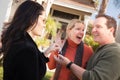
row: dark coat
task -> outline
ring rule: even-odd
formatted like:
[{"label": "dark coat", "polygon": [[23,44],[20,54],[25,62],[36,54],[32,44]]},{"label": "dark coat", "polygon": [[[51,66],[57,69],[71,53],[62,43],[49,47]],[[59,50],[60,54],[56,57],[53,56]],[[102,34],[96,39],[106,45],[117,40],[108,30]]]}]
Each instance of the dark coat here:
[{"label": "dark coat", "polygon": [[46,58],[43,54],[43,53],[38,50],[37,46],[29,35],[30,34],[25,33],[27,34],[22,38],[20,40],[14,41],[14,42],[11,46],[6,56],[4,57],[3,66],[4,71],[3,80],[41,80],[44,76],[46,72],[46,62],[48,62],[48,58]]}]

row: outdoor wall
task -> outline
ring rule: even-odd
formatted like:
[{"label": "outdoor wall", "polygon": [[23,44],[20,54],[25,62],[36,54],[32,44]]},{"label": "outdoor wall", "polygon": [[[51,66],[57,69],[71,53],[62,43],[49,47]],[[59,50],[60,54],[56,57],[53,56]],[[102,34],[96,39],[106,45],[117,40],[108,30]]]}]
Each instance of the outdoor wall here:
[{"label": "outdoor wall", "polygon": [[6,14],[7,10],[10,0],[1,0],[0,3],[0,33],[1,35],[2,26],[3,28],[3,23],[6,17]]}]

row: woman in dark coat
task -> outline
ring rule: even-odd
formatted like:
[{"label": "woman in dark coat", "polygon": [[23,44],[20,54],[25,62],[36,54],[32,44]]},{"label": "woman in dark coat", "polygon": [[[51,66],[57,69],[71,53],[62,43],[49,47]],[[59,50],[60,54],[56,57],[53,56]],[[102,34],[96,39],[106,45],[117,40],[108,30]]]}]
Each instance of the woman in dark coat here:
[{"label": "woman in dark coat", "polygon": [[[9,26],[3,31],[2,38],[2,50],[4,54],[3,69],[4,71],[3,76],[3,80],[41,80],[44,76],[46,72],[46,61],[47,63],[49,59],[41,52],[39,51],[37,46],[34,41],[34,38],[37,36],[41,36],[43,31],[42,31],[45,25],[44,18],[45,20],[45,16],[44,9],[39,3],[32,1],[25,1],[19,6],[14,15],[12,21],[8,24],[5,26]],[[50,48],[47,49],[46,53],[49,52]]]}]

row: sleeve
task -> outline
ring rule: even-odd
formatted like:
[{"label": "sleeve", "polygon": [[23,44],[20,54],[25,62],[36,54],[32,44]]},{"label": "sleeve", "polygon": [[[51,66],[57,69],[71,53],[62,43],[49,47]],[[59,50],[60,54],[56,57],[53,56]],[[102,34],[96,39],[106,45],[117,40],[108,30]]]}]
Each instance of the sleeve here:
[{"label": "sleeve", "polygon": [[48,68],[51,70],[56,68],[56,62],[54,58],[54,54],[55,55],[59,54],[55,51],[52,51],[50,55],[48,64]]},{"label": "sleeve", "polygon": [[49,58],[44,55],[45,54],[41,52],[42,56],[46,63],[49,62]]},{"label": "sleeve", "polygon": [[39,67],[37,61],[38,56],[36,54],[34,50],[29,48],[25,48],[27,49],[23,49],[19,51],[15,57],[15,64],[17,68],[16,71],[17,72],[16,76],[21,76],[18,78],[22,78],[17,80],[39,80],[39,78],[38,73],[37,73],[39,68],[37,67]]},{"label": "sleeve", "polygon": [[95,66],[91,69],[89,70],[88,70],[83,73],[82,80],[117,80],[119,78],[120,72],[119,70],[120,66],[120,62],[119,64],[120,57],[119,52],[113,51],[111,50],[107,52],[104,52],[104,55],[100,55],[102,56],[96,59],[96,63],[93,64],[91,61],[91,65]]}]

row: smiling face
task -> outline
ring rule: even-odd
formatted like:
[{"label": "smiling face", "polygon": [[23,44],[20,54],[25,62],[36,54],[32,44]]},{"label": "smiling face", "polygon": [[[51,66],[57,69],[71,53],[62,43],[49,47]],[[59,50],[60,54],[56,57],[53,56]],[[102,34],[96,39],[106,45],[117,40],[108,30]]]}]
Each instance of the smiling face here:
[{"label": "smiling face", "polygon": [[84,33],[84,24],[79,22],[76,22],[73,27],[67,30],[67,34],[68,38],[72,40],[74,43],[79,44],[80,44],[80,43],[82,40]]},{"label": "smiling face", "polygon": [[107,19],[103,17],[100,17],[96,19],[93,25],[92,33],[94,38],[94,42],[95,41],[101,44],[102,45],[110,43],[110,42],[113,38],[113,33],[114,29],[112,28],[107,28],[106,21],[107,23]]}]

